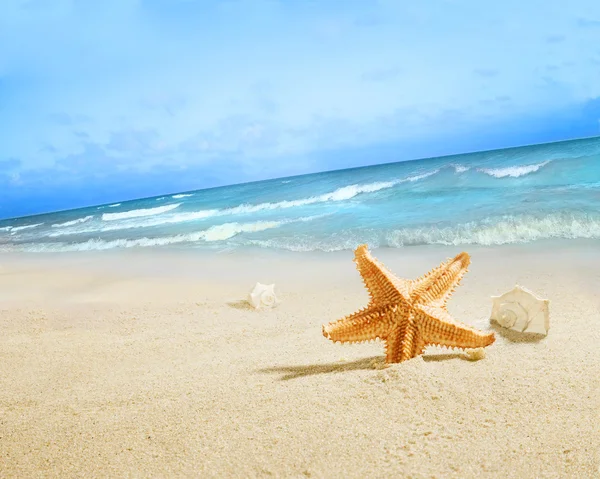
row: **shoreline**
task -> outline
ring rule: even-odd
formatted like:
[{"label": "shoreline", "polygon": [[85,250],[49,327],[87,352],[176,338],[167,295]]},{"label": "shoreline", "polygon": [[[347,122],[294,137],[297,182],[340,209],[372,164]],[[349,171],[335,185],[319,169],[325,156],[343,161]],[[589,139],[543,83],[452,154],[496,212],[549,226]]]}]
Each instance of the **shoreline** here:
[{"label": "shoreline", "polygon": [[[162,258],[179,258],[184,257],[197,260],[233,258],[237,259],[250,258],[279,260],[284,259],[308,261],[337,261],[345,257],[352,259],[353,249],[330,251],[317,250],[311,251],[296,251],[247,246],[243,248],[210,249],[191,247],[154,246],[148,247],[114,248],[103,250],[69,251],[55,252],[0,251],[0,265],[4,262],[15,262],[36,263],[59,259],[72,263],[94,261],[103,257],[132,259],[150,254]],[[395,256],[399,257],[421,255],[452,255],[454,251],[458,252],[465,251],[472,255],[492,250],[506,254],[533,254],[554,249],[573,251],[578,250],[593,254],[600,251],[600,239],[575,238],[577,239],[554,238],[537,240],[524,243],[510,243],[499,245],[464,244],[452,245],[433,244],[406,246],[400,248],[384,246],[369,249],[375,254],[382,254],[388,257]]]},{"label": "shoreline", "polygon": [[[0,254],[0,358],[5,372],[0,377],[0,477],[196,476],[209,477],[437,477],[452,478],[593,477],[600,466],[600,387],[599,368],[600,248],[597,242],[568,240],[495,247],[437,246],[373,249],[371,253],[401,278],[414,279],[464,249],[473,256],[470,269],[447,306],[457,320],[497,335],[480,361],[467,361],[463,352],[430,347],[423,356],[383,369],[378,366],[384,353],[382,342],[351,345],[334,344],[321,336],[321,325],[363,308],[369,300],[349,251],[326,253],[233,252],[218,254],[188,250],[169,251],[148,249],[67,253]],[[546,338],[526,338],[490,325],[491,296],[509,290],[517,283],[550,300],[550,331]],[[255,311],[244,302],[255,282],[275,283],[281,304],[273,310]]]}]

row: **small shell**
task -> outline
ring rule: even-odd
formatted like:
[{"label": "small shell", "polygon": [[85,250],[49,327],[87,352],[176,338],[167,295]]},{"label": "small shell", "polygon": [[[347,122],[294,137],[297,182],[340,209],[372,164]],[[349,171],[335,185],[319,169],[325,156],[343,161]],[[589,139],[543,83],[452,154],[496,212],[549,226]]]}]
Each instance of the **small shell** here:
[{"label": "small shell", "polygon": [[465,349],[465,353],[468,360],[475,361],[480,360],[485,358],[486,354],[485,350],[482,346],[481,348],[477,348]]},{"label": "small shell", "polygon": [[279,301],[275,294],[274,289],[274,284],[267,285],[263,284],[257,282],[253,289],[248,296],[248,302],[256,309],[263,307],[273,307],[277,305]]},{"label": "small shell", "polygon": [[492,296],[493,303],[491,316],[490,319],[495,321],[503,327],[515,330],[521,332],[529,332],[547,335],[549,328],[549,300],[540,298],[530,291],[518,285],[510,291],[500,296]]}]

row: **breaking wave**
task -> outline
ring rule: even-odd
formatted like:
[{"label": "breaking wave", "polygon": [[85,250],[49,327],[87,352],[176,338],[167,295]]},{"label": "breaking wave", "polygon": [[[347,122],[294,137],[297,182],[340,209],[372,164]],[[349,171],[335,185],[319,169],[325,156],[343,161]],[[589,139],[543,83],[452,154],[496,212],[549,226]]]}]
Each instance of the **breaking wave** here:
[{"label": "breaking wave", "polygon": [[115,208],[116,207],[121,206],[121,203],[117,203],[113,204],[100,206],[97,207],[97,209],[111,208]]},{"label": "breaking wave", "polygon": [[470,167],[459,164],[453,164],[449,165],[453,168],[454,168],[455,172],[459,174],[462,173],[466,172],[470,170]]},{"label": "breaking wave", "polygon": [[371,230],[356,230],[319,239],[300,234],[292,238],[282,237],[265,240],[249,239],[239,246],[255,246],[300,252],[319,251],[327,252],[353,249],[360,244],[367,243],[372,247],[387,247],[398,248],[423,245],[443,245],[447,246],[470,245],[490,246],[523,243],[546,239],[600,239],[600,215],[565,213],[557,213],[541,217],[525,215],[493,217],[479,222],[473,222],[444,227],[431,226],[427,227],[397,229],[386,232]]},{"label": "breaking wave", "polygon": [[85,217],[62,223],[60,223],[52,224],[51,227],[56,228],[73,226],[77,224],[85,223],[93,218],[93,214]]},{"label": "breaking wave", "polygon": [[[196,202],[199,193],[176,193],[153,199],[137,200],[82,210],[2,221],[0,231],[0,243],[9,247],[57,251],[163,246],[182,243],[186,246],[240,248],[255,246],[300,251],[353,249],[357,244],[366,242],[375,247],[409,247],[413,245],[498,245],[556,238],[600,238],[600,172],[598,154],[574,157],[558,149],[549,155],[537,149],[518,153],[504,152],[474,156],[456,156],[448,162],[432,159],[422,163],[389,165],[273,181],[202,193],[202,206]],[[332,217],[326,221],[316,221],[308,225],[281,226],[325,211]]]},{"label": "breaking wave", "polygon": [[[364,193],[373,193],[382,190],[391,188],[401,183],[417,181],[436,174],[439,170],[429,172],[398,180],[360,184],[354,184],[342,187],[328,193],[296,200],[285,200],[277,202],[272,202],[262,203],[254,205],[250,204],[242,204],[233,208],[204,210],[193,213],[189,213],[191,219],[196,219],[196,215],[203,217],[222,215],[234,215],[252,213],[268,210],[274,210],[305,206],[320,203],[345,201]],[[187,214],[183,213],[179,218],[185,218]]]},{"label": "breaking wave", "polygon": [[235,222],[212,226],[203,231],[152,238],[145,237],[132,239],[119,239],[113,240],[91,239],[87,241],[78,243],[45,243],[21,245],[21,248],[31,252],[57,252],[103,250],[118,248],[147,247],[167,246],[184,243],[213,242],[224,241],[242,233],[254,233],[276,228],[292,223],[307,222],[326,215],[316,215],[292,220],[274,221],[260,221],[248,223],[239,223]]},{"label": "breaking wave", "polygon": [[206,214],[210,216],[219,215],[232,215],[254,213],[259,211],[285,209],[289,208],[306,206],[320,203],[346,201],[364,193],[372,193],[391,188],[405,182],[414,182],[431,176],[439,172],[439,168],[433,171],[397,180],[359,184],[354,184],[342,187],[328,193],[296,200],[287,200],[276,202],[272,202],[262,203],[254,205],[250,204],[242,204],[238,206],[221,210],[205,210],[194,214]]},{"label": "breaking wave", "polygon": [[76,231],[62,231],[49,234],[50,237],[57,237],[72,234],[84,234],[98,232],[106,232],[131,229],[151,227],[202,220],[215,217],[226,216],[244,215],[266,211],[272,211],[307,206],[320,203],[347,201],[363,193],[372,193],[391,188],[399,184],[409,182],[415,182],[438,173],[440,169],[397,180],[359,184],[354,184],[338,188],[331,192],[320,195],[294,200],[285,200],[277,202],[270,202],[255,204],[243,204],[230,208],[216,209],[210,209],[172,214],[167,216],[158,216],[180,207],[181,203],[152,208],[135,210],[117,213],[106,213],[101,216],[104,221],[127,220],[142,217],[153,216],[142,220],[134,222],[120,222],[113,225],[103,225],[96,227],[80,229]]},{"label": "breaking wave", "polygon": [[387,235],[387,245],[394,247],[428,244],[449,245],[467,245],[471,244],[486,245],[498,245],[529,242],[544,239],[600,239],[600,217],[587,214],[558,213],[540,217],[525,215],[512,216],[508,215],[477,222],[466,223],[444,228],[431,227],[426,228],[397,230]]},{"label": "breaking wave", "polygon": [[14,227],[10,228],[10,233],[13,235],[18,232],[21,231],[36,228],[43,225],[45,223],[38,223],[34,224]]},{"label": "breaking wave", "polygon": [[545,166],[552,162],[548,160],[537,164],[528,165],[514,166],[502,168],[497,168],[489,169],[481,168],[477,170],[490,176],[497,178],[502,178],[509,177],[516,178],[531,174],[536,172]]},{"label": "breaking wave", "polygon": [[102,220],[107,221],[113,221],[134,218],[140,217],[158,215],[170,211],[179,207],[180,203],[151,208],[138,209],[117,213],[104,213],[102,216]]}]

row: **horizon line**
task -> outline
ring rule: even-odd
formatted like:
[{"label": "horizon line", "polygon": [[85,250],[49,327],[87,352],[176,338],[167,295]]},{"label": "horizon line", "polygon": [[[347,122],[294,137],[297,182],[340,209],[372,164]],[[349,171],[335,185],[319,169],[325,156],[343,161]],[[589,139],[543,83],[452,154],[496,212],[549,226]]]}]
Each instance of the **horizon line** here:
[{"label": "horizon line", "polygon": [[379,163],[374,164],[328,170],[315,171],[296,175],[267,178],[245,182],[225,184],[190,190],[164,193],[153,196],[132,198],[130,199],[116,200],[101,204],[94,204],[65,209],[61,209],[14,217],[0,218],[0,222],[15,220],[84,209],[96,207],[97,208],[111,205],[117,203],[147,200],[174,195],[195,193],[203,191],[235,186],[248,185],[262,182],[296,178],[323,173],[330,173],[355,170],[399,163],[403,163],[415,161],[424,161],[436,159],[445,159],[460,156],[494,152],[547,145],[556,144],[600,138],[600,135],[588,136],[555,141],[528,144],[485,150],[477,150],[438,156],[425,157]]}]

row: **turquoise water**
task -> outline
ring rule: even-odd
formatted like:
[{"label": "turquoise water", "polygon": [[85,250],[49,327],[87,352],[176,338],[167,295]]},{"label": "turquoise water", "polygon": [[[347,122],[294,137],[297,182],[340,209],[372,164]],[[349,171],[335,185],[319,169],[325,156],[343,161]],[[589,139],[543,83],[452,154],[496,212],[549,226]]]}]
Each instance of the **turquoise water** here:
[{"label": "turquoise water", "polygon": [[228,249],[248,246],[301,251],[350,249],[365,241],[372,247],[406,247],[425,244],[460,245],[477,244],[490,245],[527,242],[551,238],[600,238],[600,138],[590,139],[398,163],[279,179],[144,199],[4,221],[0,221],[0,251],[77,251],[154,246]]}]

